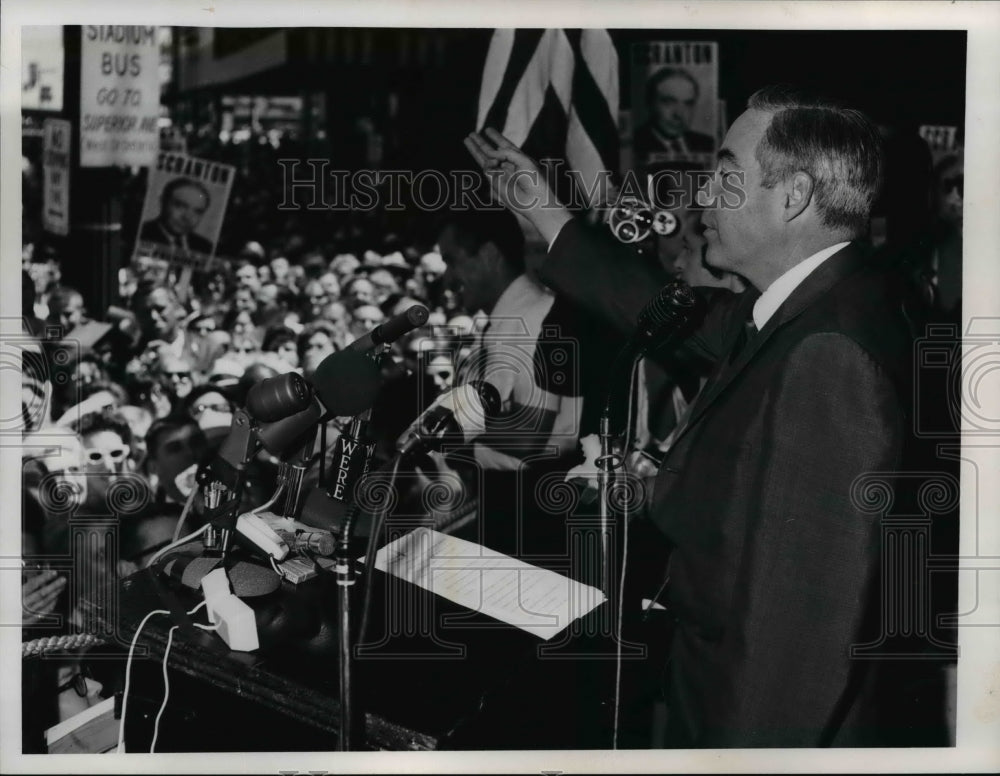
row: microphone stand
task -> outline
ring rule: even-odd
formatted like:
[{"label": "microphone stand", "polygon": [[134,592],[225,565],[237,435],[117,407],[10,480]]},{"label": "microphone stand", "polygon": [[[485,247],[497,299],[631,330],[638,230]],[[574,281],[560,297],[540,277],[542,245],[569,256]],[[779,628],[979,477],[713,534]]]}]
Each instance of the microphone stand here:
[{"label": "microphone stand", "polygon": [[[334,558],[334,576],[337,587],[339,638],[339,684],[340,722],[338,746],[339,751],[350,751],[353,736],[352,651],[352,637],[351,594],[356,581],[356,573],[350,550],[350,545],[355,519],[360,511],[353,493],[343,495],[343,499],[352,501],[346,512]],[[367,477],[375,444],[366,444],[366,432],[372,413],[370,408],[353,418],[348,429],[343,433],[363,448],[364,465],[354,485],[354,491]],[[344,438],[343,434],[337,443],[340,450]],[[338,467],[334,466],[333,471],[340,473]]]},{"label": "microphone stand", "polygon": [[259,448],[254,421],[244,409],[238,409],[234,414],[230,435],[226,438],[215,459],[197,473],[197,484],[202,487],[206,508],[206,517],[211,525],[203,540],[206,553],[221,555],[224,568],[228,566],[229,558],[245,476],[245,467]]},{"label": "microphone stand", "polygon": [[339,751],[351,751],[353,709],[351,688],[352,668],[351,613],[350,609],[351,591],[356,581],[356,573],[350,557],[350,539],[349,530],[352,526],[356,506],[352,505],[348,512],[336,551],[334,568],[338,602],[339,618],[339,682],[340,722],[338,746]]},{"label": "microphone stand", "polygon": [[611,532],[610,495],[612,480],[617,478],[615,471],[619,463],[612,449],[613,436],[610,430],[609,412],[605,412],[600,419],[599,437],[600,441],[600,455],[597,459],[599,495],[601,538],[601,589],[608,601],[613,600],[610,575]]}]

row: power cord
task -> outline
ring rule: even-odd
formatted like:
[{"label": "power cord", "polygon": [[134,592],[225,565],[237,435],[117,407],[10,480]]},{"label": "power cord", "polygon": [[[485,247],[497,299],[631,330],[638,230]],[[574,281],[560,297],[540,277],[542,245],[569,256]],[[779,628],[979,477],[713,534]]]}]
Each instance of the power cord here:
[{"label": "power cord", "polygon": [[[126,667],[125,686],[123,696],[118,741],[116,753],[120,754],[125,753],[124,744],[124,733],[126,714],[131,681],[131,668],[135,650],[141,632],[150,618],[157,614],[170,615],[169,610],[159,609],[150,612],[143,618],[135,632],[130,647]],[[179,626],[175,625],[170,629],[162,665],[165,689],[163,701],[154,725],[154,732],[150,752],[154,752],[158,734],[159,723],[169,697],[169,681],[167,671],[167,665],[174,632]],[[206,601],[202,601],[186,614],[193,615],[206,606]],[[217,630],[218,626],[207,626],[195,623],[195,626],[206,630]]]},{"label": "power cord", "polygon": [[[624,484],[626,490],[622,502],[622,556],[618,595],[615,632],[616,652],[616,670],[612,749],[617,750],[620,720],[621,702],[622,650],[624,593],[628,553],[628,527],[629,521],[628,506],[629,499],[628,482]],[[633,401],[636,393],[639,358],[632,363],[629,380],[627,408],[627,421],[623,446],[622,468],[626,468],[634,427],[632,415],[633,411]]]},{"label": "power cord", "polygon": [[131,643],[126,666],[126,674],[117,748],[116,753],[120,754],[125,753],[124,744],[124,733],[127,705],[130,687],[131,675],[131,667],[137,642],[140,634],[143,628],[150,618],[157,614],[170,615],[169,610],[160,609],[149,612],[140,623],[134,635]]},{"label": "power cord", "polygon": [[164,696],[154,723],[154,731],[152,741],[150,747],[150,753],[155,753],[156,744],[158,737],[160,721],[168,701],[170,688],[167,667],[168,660],[174,633],[180,626],[174,625],[169,631],[162,666],[162,673],[164,681]]},{"label": "power cord", "polygon": [[197,493],[197,488],[193,488],[188,496],[186,500],[174,532],[172,539],[175,543],[177,541]]},{"label": "power cord", "polygon": [[211,523],[206,523],[205,525],[181,539],[174,541],[161,549],[149,560],[147,566],[152,567],[158,559],[171,550],[189,542],[196,538],[205,532],[211,527]]}]

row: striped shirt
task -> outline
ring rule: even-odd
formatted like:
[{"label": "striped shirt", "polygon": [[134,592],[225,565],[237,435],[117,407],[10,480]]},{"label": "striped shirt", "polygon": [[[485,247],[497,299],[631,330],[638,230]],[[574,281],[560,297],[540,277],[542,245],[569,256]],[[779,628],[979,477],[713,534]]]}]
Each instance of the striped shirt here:
[{"label": "striped shirt", "polygon": [[609,352],[597,327],[590,331],[578,310],[525,273],[514,280],[500,297],[478,339],[476,348],[459,368],[457,383],[473,379],[485,380],[497,388],[501,401],[500,416],[474,446],[476,459],[486,470],[513,470],[527,462],[557,459],[577,452],[581,431],[591,433],[597,401],[603,395],[604,381],[594,378],[602,369],[607,372]]}]

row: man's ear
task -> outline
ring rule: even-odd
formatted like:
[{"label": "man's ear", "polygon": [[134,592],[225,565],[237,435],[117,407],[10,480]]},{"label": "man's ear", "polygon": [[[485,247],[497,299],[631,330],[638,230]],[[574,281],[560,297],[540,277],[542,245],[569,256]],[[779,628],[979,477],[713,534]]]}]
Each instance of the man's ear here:
[{"label": "man's ear", "polygon": [[791,221],[802,214],[809,206],[813,198],[815,182],[812,176],[802,170],[792,174],[785,183],[784,220]]}]

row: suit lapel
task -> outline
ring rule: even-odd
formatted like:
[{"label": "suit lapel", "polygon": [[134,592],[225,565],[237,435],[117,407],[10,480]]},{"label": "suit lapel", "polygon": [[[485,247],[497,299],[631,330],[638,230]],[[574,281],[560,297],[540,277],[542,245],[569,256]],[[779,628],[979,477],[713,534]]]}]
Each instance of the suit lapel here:
[{"label": "suit lapel", "polygon": [[[850,244],[825,261],[808,276],[781,305],[764,326],[747,344],[732,363],[728,363],[728,352],[723,355],[720,367],[695,401],[684,425],[675,436],[673,445],[704,417],[705,413],[755,357],[757,353],[778,329],[788,324],[821,298],[841,280],[857,271],[863,265],[863,257],[856,245]],[[735,316],[737,320],[731,336],[726,339],[732,347],[738,334],[738,330],[751,315],[753,305],[760,295],[754,294],[741,301]]]}]

